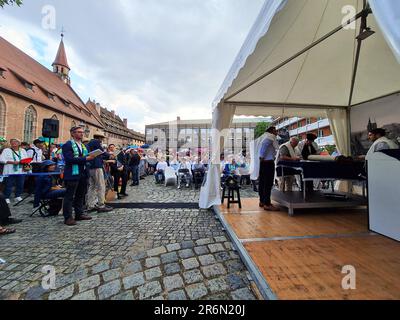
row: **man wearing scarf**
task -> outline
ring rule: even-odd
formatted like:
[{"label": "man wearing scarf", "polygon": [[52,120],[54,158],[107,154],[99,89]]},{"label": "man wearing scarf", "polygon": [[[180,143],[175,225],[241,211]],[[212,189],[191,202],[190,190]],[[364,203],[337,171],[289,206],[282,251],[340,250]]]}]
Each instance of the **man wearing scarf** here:
[{"label": "man wearing scarf", "polygon": [[278,132],[275,127],[269,127],[266,132],[266,137],[262,144],[259,156],[260,160],[259,187],[260,203],[260,207],[262,207],[267,211],[280,211],[279,209],[272,205],[271,198],[271,194],[274,183],[276,165],[275,167],[275,161],[277,153],[279,146],[277,139]]},{"label": "man wearing scarf", "polygon": [[[92,218],[84,214],[84,203],[87,191],[88,178],[87,163],[95,159],[95,157],[88,155],[88,150],[82,142],[84,131],[82,127],[75,127],[71,129],[72,139],[65,144],[64,144],[62,149],[65,162],[64,177],[66,192],[64,200],[63,209],[65,224],[68,226],[72,226],[76,225],[76,221],[82,221],[91,220]],[[72,208],[74,208],[75,214],[75,220],[72,215]]]}]

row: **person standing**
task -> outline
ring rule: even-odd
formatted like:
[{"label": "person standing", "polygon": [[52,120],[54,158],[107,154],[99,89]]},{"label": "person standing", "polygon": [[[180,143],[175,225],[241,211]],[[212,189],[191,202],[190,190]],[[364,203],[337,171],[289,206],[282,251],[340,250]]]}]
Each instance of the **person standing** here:
[{"label": "person standing", "polygon": [[[117,157],[116,170],[116,175],[114,181],[114,191],[117,192],[117,197],[120,201],[123,197],[127,197],[128,195],[126,192],[127,185],[128,179],[128,155],[126,154],[126,150],[122,150],[118,155]],[[121,189],[119,189],[119,185],[121,179]]]},{"label": "person standing", "polygon": [[280,211],[279,208],[272,205],[271,196],[272,189],[274,184],[275,172],[276,167],[275,164],[276,155],[279,148],[277,137],[278,133],[276,127],[269,127],[266,132],[266,137],[262,143],[262,144],[259,156],[260,160],[259,187],[260,205],[264,210],[269,211]]},{"label": "person standing", "polygon": [[20,141],[16,139],[11,139],[9,148],[4,149],[0,157],[0,162],[4,164],[3,175],[8,176],[6,179],[4,194],[7,204],[10,204],[10,197],[12,193],[14,186],[15,188],[15,202],[18,203],[22,201],[21,194],[22,196],[24,185],[25,179],[23,166],[21,163],[21,161],[28,158],[26,151],[20,147]]},{"label": "person standing", "polygon": [[40,140],[41,139],[36,139],[33,143],[32,147],[26,150],[28,158],[29,158],[33,159],[31,163],[33,173],[39,173],[41,169],[41,165],[43,161],[43,157],[44,141]]},{"label": "person standing", "polygon": [[105,201],[106,187],[104,175],[104,160],[110,160],[110,155],[104,152],[102,145],[102,141],[104,136],[100,134],[95,134],[93,140],[91,140],[87,146],[89,152],[99,150],[104,153],[93,160],[89,164],[89,177],[87,197],[87,207],[89,212],[97,211],[99,213],[112,212],[113,208],[106,206]]},{"label": "person standing", "polygon": [[[62,152],[65,160],[64,179],[66,188],[66,192],[64,200],[63,211],[66,226],[72,226],[76,225],[76,221],[82,221],[91,220],[92,218],[84,214],[84,204],[87,191],[87,179],[88,181],[87,163],[95,159],[95,157],[89,155],[86,147],[82,142],[84,134],[84,129],[81,127],[75,127],[70,130],[72,139],[63,145]],[[73,207],[75,211],[75,219],[73,218],[72,211]]]},{"label": "person standing", "polygon": [[129,164],[129,169],[132,174],[132,187],[134,186],[138,186],[139,184],[140,178],[139,171],[139,167],[141,159],[140,155],[138,154],[137,150],[133,149],[130,151]]}]

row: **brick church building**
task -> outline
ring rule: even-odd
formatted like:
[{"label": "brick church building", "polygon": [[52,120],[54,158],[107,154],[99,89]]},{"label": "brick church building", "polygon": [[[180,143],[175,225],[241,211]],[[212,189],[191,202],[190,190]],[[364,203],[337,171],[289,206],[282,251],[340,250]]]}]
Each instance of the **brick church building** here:
[{"label": "brick church building", "polygon": [[60,123],[60,136],[57,142],[64,142],[70,139],[70,128],[81,124],[85,129],[86,140],[92,138],[94,134],[99,133],[104,134],[104,126],[99,115],[94,114],[86,105],[72,87],[69,75],[71,69],[68,63],[63,40],[61,40],[55,60],[52,65],[53,71],[48,69],[1,37],[0,38],[0,136],[7,138],[16,138],[29,143],[42,135],[42,127],[43,119],[58,119]]}]

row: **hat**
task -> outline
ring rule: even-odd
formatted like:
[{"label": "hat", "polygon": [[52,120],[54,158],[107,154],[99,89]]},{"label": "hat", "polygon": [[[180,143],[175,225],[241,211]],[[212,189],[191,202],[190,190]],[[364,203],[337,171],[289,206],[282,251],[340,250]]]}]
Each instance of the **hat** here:
[{"label": "hat", "polygon": [[47,160],[42,162],[42,167],[45,168],[50,167],[48,166],[56,165],[56,163],[50,160]]},{"label": "hat", "polygon": [[312,141],[314,142],[318,137],[314,134],[310,134],[312,133],[308,134],[307,135],[307,140]]}]

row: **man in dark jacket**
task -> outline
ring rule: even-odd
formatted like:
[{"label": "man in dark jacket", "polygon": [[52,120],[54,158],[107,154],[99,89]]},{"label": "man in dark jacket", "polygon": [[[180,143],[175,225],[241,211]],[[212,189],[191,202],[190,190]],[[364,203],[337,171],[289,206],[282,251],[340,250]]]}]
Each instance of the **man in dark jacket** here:
[{"label": "man in dark jacket", "polygon": [[[84,131],[82,127],[75,127],[71,129],[72,139],[63,145],[62,149],[65,162],[64,177],[66,192],[64,200],[63,210],[65,222],[66,225],[71,226],[76,225],[76,221],[80,221],[91,220],[92,218],[84,214],[84,204],[87,191],[87,182],[88,178],[87,163],[95,159],[95,157],[89,155],[86,147],[82,142]],[[72,207],[75,211],[75,220],[72,215]]]},{"label": "man in dark jacket", "polygon": [[89,167],[90,167],[89,174],[89,180],[87,198],[87,206],[89,212],[96,211],[100,213],[110,212],[114,209],[105,205],[105,198],[106,188],[104,174],[104,161],[110,159],[110,155],[104,151],[102,145],[102,141],[105,135],[99,134],[95,134],[93,140],[91,140],[87,146],[89,153],[98,150],[103,151],[103,154],[90,162]]},{"label": "man in dark jacket", "polygon": [[139,184],[140,179],[139,174],[139,167],[141,159],[140,155],[138,154],[137,150],[132,149],[130,152],[129,163],[129,169],[132,174],[132,185],[130,186],[138,186]]}]

